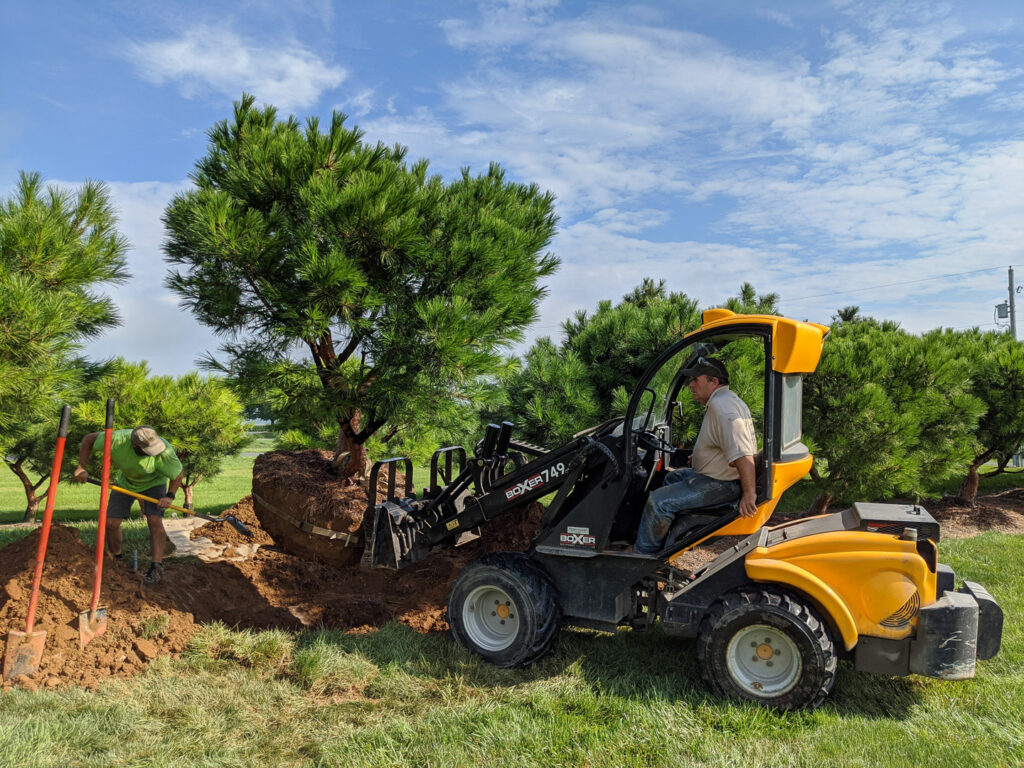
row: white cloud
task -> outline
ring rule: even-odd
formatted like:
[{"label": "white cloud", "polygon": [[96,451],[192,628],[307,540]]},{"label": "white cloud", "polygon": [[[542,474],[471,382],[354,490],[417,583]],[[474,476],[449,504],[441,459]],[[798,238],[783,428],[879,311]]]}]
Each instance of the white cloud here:
[{"label": "white cloud", "polygon": [[[209,330],[198,324],[189,311],[179,308],[177,297],[163,286],[168,269],[161,252],[164,233],[161,216],[173,195],[188,188],[189,181],[175,183],[155,182],[108,182],[112,204],[119,214],[118,228],[131,245],[127,258],[131,279],[123,285],[105,287],[102,292],[112,298],[122,319],[122,325],[107,332],[86,346],[85,353],[91,360],[121,356],[133,361],[146,360],[154,374],[182,375],[206,350],[215,350],[217,343]],[[54,181],[57,186],[68,188],[78,185]]]},{"label": "white cloud", "polygon": [[[575,18],[501,5],[485,5],[478,21],[449,21],[442,25],[451,46],[478,55],[478,67],[445,88],[442,106],[371,125],[446,168],[497,159],[520,176],[556,192],[564,229],[553,248],[564,260],[545,306],[541,332],[549,332],[574,309],[619,296],[643,277],[686,274],[686,292],[720,301],[724,274],[731,293],[744,280],[793,298],[854,286],[876,285],[1012,262],[1024,237],[1024,148],[1014,138],[1022,101],[1020,75],[998,38],[969,36],[947,9],[862,3],[846,5],[822,32],[823,53],[796,55],[793,50],[732,49],[717,40],[657,19],[631,23],[627,14],[597,8]],[[948,311],[918,311],[913,302],[937,302],[941,281],[802,301],[792,309],[826,320],[844,302],[878,307],[916,330],[950,320]],[[994,272],[952,280],[966,296],[941,298],[941,305],[978,323],[988,321],[987,294],[999,275]],[[712,206],[702,228],[708,242],[658,242],[643,235],[679,216],[701,216],[695,205]]]},{"label": "white cloud", "polygon": [[261,101],[286,110],[309,107],[315,104],[324,92],[335,88],[343,82],[347,74],[344,69],[331,65],[296,42],[261,45],[243,39],[232,31],[208,26],[197,26],[177,37],[128,45],[125,51],[144,79],[157,84],[174,83],[188,99],[212,93],[236,99],[243,91],[252,93]]}]

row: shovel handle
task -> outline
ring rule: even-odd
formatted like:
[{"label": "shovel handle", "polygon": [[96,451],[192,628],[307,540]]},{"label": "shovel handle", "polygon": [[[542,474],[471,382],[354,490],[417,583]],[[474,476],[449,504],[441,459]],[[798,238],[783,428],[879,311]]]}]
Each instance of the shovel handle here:
[{"label": "shovel handle", "polygon": [[95,613],[99,601],[101,588],[108,501],[109,497],[106,491],[110,485],[110,473],[112,446],[112,436],[115,411],[115,401],[112,397],[106,400],[106,410],[102,467],[101,496],[98,517],[97,541],[95,562],[93,592],[90,610]]},{"label": "shovel handle", "polygon": [[[218,518],[202,514],[172,504],[167,507],[184,514],[213,522],[227,522],[246,537],[252,538],[253,534],[244,523],[233,515]],[[157,504],[159,500],[110,484],[109,489],[133,497],[141,501],[145,501]],[[101,485],[100,482],[90,477],[86,482],[96,485]]]},{"label": "shovel handle", "polygon": [[[149,496],[129,490],[113,484],[109,484],[109,489],[116,492],[133,497],[139,500],[157,504],[159,500]],[[192,516],[203,516],[191,510],[171,504],[167,508]],[[96,485],[101,485],[101,482],[90,476],[86,482]]]},{"label": "shovel handle", "polygon": [[70,405],[64,405],[61,414],[58,433],[49,484],[37,551],[36,565],[33,577],[33,582],[26,621],[26,635],[31,634],[33,629],[36,609],[42,574],[48,545],[48,541],[66,439],[69,425],[71,410]]}]

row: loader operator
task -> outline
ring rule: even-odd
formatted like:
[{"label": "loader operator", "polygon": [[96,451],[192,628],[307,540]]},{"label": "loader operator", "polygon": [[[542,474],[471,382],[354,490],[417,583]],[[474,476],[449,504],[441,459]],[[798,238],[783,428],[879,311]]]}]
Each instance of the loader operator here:
[{"label": "loader operator", "polygon": [[[162,560],[166,542],[166,533],[162,519],[182,482],[183,468],[170,443],[159,436],[151,427],[141,426],[134,429],[113,430],[111,446],[111,462],[119,470],[114,484],[158,500],[157,504],[138,501],[149,526],[151,550],[151,564],[145,576],[146,583],[156,583],[163,575]],[[122,522],[129,517],[134,498],[112,490],[109,497],[106,527],[107,550],[118,560],[123,559],[121,527]],[[100,433],[94,432],[85,436],[81,443],[78,465],[73,474],[74,480],[80,483],[88,482],[88,473],[84,468]]]},{"label": "loader operator", "polygon": [[756,440],[749,407],[728,386],[728,372],[723,363],[715,358],[698,357],[692,367],[681,370],[682,374],[691,377],[688,385],[696,401],[707,408],[691,457],[691,468],[681,468],[668,473],[662,486],[649,494],[640,523],[634,548],[637,554],[652,555],[660,552],[674,520],[680,512],[731,502],[739,498],[739,512],[744,518],[756,514],[755,466]]}]

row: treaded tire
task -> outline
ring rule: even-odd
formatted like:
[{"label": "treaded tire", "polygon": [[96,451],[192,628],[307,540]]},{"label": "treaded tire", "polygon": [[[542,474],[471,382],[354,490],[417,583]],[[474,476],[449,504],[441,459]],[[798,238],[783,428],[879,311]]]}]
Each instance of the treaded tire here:
[{"label": "treaded tire", "polygon": [[520,553],[500,552],[485,555],[468,564],[454,581],[448,600],[448,619],[453,637],[463,648],[479,655],[494,665],[505,668],[525,667],[540,659],[552,649],[560,627],[560,615],[556,590],[549,576],[526,556]]},{"label": "treaded tire", "polygon": [[780,710],[814,709],[825,699],[835,680],[837,656],[830,632],[815,610],[801,599],[784,591],[768,587],[746,587],[726,594],[711,607],[701,624],[697,646],[698,662],[704,679],[712,690],[727,698],[751,701]]}]

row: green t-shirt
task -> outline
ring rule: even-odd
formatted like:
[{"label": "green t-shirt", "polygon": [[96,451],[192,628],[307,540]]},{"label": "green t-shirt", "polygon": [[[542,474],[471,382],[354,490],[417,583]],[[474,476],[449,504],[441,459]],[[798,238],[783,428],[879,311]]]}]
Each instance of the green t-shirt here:
[{"label": "green t-shirt", "polygon": [[[165,481],[175,479],[182,471],[182,466],[169,442],[164,439],[165,450],[157,456],[138,456],[131,445],[131,428],[112,431],[111,459],[112,465],[118,469],[115,484],[136,492],[142,492]],[[103,441],[103,434],[101,431],[92,450],[102,453]]]}]

